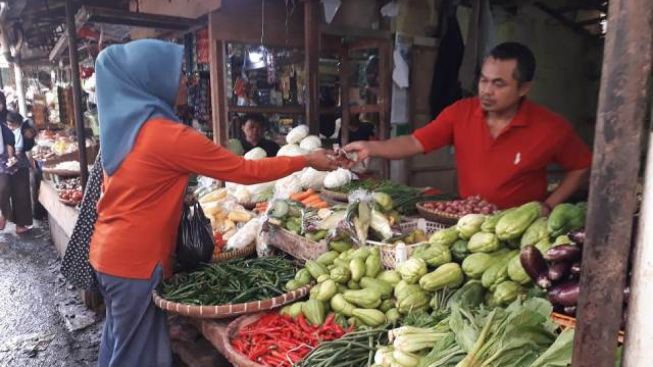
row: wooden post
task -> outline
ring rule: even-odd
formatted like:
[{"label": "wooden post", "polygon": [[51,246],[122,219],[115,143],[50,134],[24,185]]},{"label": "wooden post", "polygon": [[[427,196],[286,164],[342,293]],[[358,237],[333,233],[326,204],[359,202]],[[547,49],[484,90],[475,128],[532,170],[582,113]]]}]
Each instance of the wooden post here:
[{"label": "wooden post", "polygon": [[340,90],[341,98],[340,96],[341,114],[341,142],[343,146],[349,143],[349,129],[351,114],[350,108],[349,91],[350,63],[348,46],[344,43],[342,43],[340,51]]},{"label": "wooden post", "polygon": [[[653,3],[649,0],[611,0],[609,4],[609,15],[604,55],[595,140],[590,194],[586,227],[587,240],[583,254],[583,268],[580,281],[581,290],[578,305],[578,323],[574,344],[573,367],[614,367],[618,332],[620,328],[624,286],[630,249],[633,216],[636,206],[636,185],[640,165],[642,134],[644,128],[649,98],[653,40]],[[651,349],[638,351],[650,355]],[[650,328],[650,325],[638,325],[638,328]],[[639,289],[633,289],[633,293],[637,294]],[[651,297],[650,293],[640,296]],[[651,364],[648,357],[645,364]],[[626,335],[627,342],[631,335]]]},{"label": "wooden post", "polygon": [[[391,74],[392,76],[392,47],[389,42],[383,41],[379,45],[379,91],[377,103],[380,107],[379,118],[379,137],[381,141],[389,139],[390,135],[390,110],[392,83]],[[383,160],[381,170],[381,177],[385,179],[390,179],[390,160]]]},{"label": "wooden post", "polygon": [[304,27],[305,55],[305,74],[307,90],[305,103],[306,113],[306,117],[310,133],[315,135],[319,134],[319,71],[320,35],[319,26],[320,22],[319,17],[319,2],[315,0],[306,0],[304,3]]},{"label": "wooden post", "polygon": [[71,77],[73,93],[74,114],[77,136],[82,190],[85,188],[88,177],[88,165],[85,140],[86,140],[83,115],[82,112],[82,95],[77,46],[76,29],[73,5],[71,0],[66,0],[65,6],[67,35],[69,47],[68,46],[71,72]]},{"label": "wooden post", "polygon": [[[210,54],[209,58],[210,66],[210,74],[212,113],[213,130],[214,142],[225,146],[228,140],[228,130],[229,118],[227,108],[226,86],[225,79],[225,42],[221,40],[210,39]],[[212,22],[209,20],[210,30]]]}]

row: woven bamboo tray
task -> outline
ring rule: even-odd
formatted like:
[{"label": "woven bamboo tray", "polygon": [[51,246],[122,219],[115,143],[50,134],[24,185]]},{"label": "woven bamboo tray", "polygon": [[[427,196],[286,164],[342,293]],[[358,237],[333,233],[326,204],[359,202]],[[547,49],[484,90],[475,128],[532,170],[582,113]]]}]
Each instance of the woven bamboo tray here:
[{"label": "woven bamboo tray", "polygon": [[[576,318],[570,316],[555,312],[554,311],[551,315],[552,320],[557,324],[563,329],[575,328],[576,324]],[[623,343],[624,337],[624,331],[620,331],[618,338],[619,343]]]},{"label": "woven bamboo tray", "polygon": [[217,263],[226,261],[237,258],[243,258],[252,255],[256,252],[256,243],[253,243],[242,249],[225,252],[221,253],[217,256],[213,256],[211,260],[212,263]]},{"label": "woven bamboo tray", "polygon": [[160,296],[157,290],[153,290],[153,299],[156,306],[168,312],[192,318],[207,319],[213,319],[230,318],[241,315],[255,313],[273,309],[295,301],[300,299],[307,295],[310,290],[311,284],[306,286],[289,292],[274,298],[246,303],[219,305],[205,305],[203,306],[171,302]]},{"label": "woven bamboo tray", "polygon": [[67,176],[71,177],[78,176],[82,173],[78,170],[73,170],[57,169],[53,167],[43,167],[42,170],[43,172],[60,176]]},{"label": "woven bamboo tray", "polygon": [[65,205],[69,206],[74,207],[78,206],[81,202],[82,201],[65,200],[61,198],[59,198],[59,201]]},{"label": "woven bamboo tray", "polygon": [[[415,249],[422,244],[405,245],[406,253],[406,258],[401,260],[401,254],[397,254],[396,248],[395,244],[384,243],[371,241],[368,241],[369,244],[378,246],[380,249],[382,261],[385,268],[391,269],[395,269],[398,264],[404,261],[411,256]],[[443,229],[448,228],[444,224],[428,221],[422,218],[400,223],[402,233],[407,233],[417,229],[420,229],[429,235]]]},{"label": "woven bamboo tray", "polygon": [[251,360],[244,355],[235,350],[230,341],[236,336],[237,336],[241,329],[258,321],[265,313],[258,313],[260,314],[242,316],[231,322],[227,327],[223,341],[223,354],[234,366],[243,367],[264,367],[264,366]]},{"label": "woven bamboo tray", "polygon": [[324,199],[326,200],[330,200],[342,203],[347,203],[349,199],[348,200],[348,195],[349,194],[340,192],[324,189],[323,188],[320,192],[320,196]]},{"label": "woven bamboo tray", "polygon": [[462,216],[454,215],[438,211],[428,209],[424,207],[421,203],[417,203],[416,208],[422,217],[428,220],[446,225],[455,225]]},{"label": "woven bamboo tray", "polygon": [[328,245],[326,241],[317,242],[309,240],[302,236],[293,233],[278,226],[267,223],[263,226],[264,241],[269,245],[286,253],[297,259],[304,261],[317,259],[322,254],[328,251]]}]

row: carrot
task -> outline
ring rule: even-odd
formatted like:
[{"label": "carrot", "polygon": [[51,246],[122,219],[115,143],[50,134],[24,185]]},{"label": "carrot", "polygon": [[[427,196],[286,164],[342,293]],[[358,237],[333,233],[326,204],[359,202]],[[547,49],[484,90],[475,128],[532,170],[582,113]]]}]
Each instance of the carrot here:
[{"label": "carrot", "polygon": [[312,204],[311,207],[318,209],[322,209],[330,207],[329,206],[329,205],[326,201],[322,201],[315,204]]},{"label": "carrot", "polygon": [[300,202],[302,202],[302,204],[306,205],[317,202],[318,201],[322,201],[321,197],[317,194],[313,194],[315,195],[310,196]]},{"label": "carrot", "polygon": [[309,188],[309,189],[303,192],[297,193],[294,194],[290,196],[290,199],[296,201],[300,201],[300,202],[309,197],[317,193],[312,189]]}]

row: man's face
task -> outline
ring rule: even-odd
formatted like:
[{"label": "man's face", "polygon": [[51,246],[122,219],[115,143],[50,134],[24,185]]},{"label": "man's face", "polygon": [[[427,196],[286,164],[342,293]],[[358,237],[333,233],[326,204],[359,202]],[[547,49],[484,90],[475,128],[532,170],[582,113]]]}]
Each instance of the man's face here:
[{"label": "man's face", "polygon": [[528,93],[531,83],[527,82],[520,85],[515,76],[517,64],[517,60],[500,60],[489,57],[484,61],[478,86],[481,105],[484,111],[489,112],[501,112],[509,109],[519,103],[520,99]]},{"label": "man's face", "polygon": [[243,131],[245,135],[246,140],[251,143],[257,143],[261,140],[263,133],[262,127],[259,123],[252,120],[247,120],[243,127]]}]

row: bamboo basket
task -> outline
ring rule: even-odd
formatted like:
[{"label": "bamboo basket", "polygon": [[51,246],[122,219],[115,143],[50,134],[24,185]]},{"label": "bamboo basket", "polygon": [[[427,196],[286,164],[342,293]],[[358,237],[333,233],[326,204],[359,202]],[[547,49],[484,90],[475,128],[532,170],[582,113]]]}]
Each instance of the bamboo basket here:
[{"label": "bamboo basket", "polygon": [[306,296],[310,290],[311,284],[270,299],[249,302],[236,304],[214,305],[197,305],[185,304],[169,301],[159,295],[157,290],[153,290],[153,299],[156,306],[167,312],[193,318],[206,319],[213,319],[230,318],[241,315],[255,313],[272,309],[277,308],[300,299]]}]

